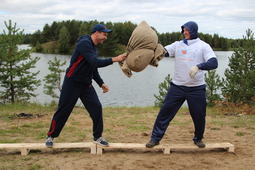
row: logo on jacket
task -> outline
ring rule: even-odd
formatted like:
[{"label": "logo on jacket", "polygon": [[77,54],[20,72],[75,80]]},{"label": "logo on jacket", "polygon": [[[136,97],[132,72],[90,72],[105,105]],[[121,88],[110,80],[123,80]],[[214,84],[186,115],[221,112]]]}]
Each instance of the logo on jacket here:
[{"label": "logo on jacket", "polygon": [[183,55],[184,54],[187,54],[187,50],[182,50]]}]

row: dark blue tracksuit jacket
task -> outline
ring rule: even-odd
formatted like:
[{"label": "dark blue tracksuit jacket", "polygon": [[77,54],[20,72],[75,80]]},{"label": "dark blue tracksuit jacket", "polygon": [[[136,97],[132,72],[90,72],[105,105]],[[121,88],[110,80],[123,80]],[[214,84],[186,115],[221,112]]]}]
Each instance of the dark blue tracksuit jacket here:
[{"label": "dark blue tracksuit jacket", "polygon": [[93,42],[90,35],[80,36],[75,49],[71,58],[69,67],[67,68],[60,96],[58,108],[53,117],[49,131],[46,135],[53,137],[58,137],[60,133],[72,111],[79,97],[92,118],[93,124],[93,133],[94,139],[101,137],[103,129],[102,107],[95,90],[92,85],[92,78],[101,87],[104,82],[103,81],[98,72],[98,68],[107,66],[113,63],[111,58],[107,59],[98,59],[98,51]]},{"label": "dark blue tracksuit jacket", "polygon": [[66,72],[66,76],[73,81],[77,83],[82,85],[84,84],[89,85],[92,83],[92,79],[94,79],[100,87],[103,83],[103,81],[100,76],[98,72],[97,68],[107,66],[113,63],[111,59],[98,59],[98,54],[97,49],[94,45],[91,39],[90,35],[86,35],[80,37],[71,59],[70,61],[70,65],[67,69]]}]

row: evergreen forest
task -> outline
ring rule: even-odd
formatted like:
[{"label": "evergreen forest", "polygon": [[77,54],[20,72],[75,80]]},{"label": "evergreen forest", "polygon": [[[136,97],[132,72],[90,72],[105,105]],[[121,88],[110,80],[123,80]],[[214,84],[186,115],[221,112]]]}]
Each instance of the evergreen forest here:
[{"label": "evergreen forest", "polygon": [[[116,55],[125,51],[125,46],[126,46],[133,31],[137,25],[129,21],[123,23],[119,22],[114,23],[110,22],[101,22],[96,20],[90,21],[66,20],[68,21],[54,22],[51,24],[45,24],[42,30],[38,30],[31,34],[25,34],[24,37],[25,37],[24,42],[25,44],[29,44],[33,47],[33,51],[37,52],[57,54],[71,54],[73,50],[79,36],[87,34],[91,34],[92,27],[96,24],[99,23],[106,25],[108,28],[114,31],[108,36],[108,40],[104,42],[104,44],[98,47],[100,56],[106,56],[110,57]],[[232,50],[237,47],[243,47],[243,39],[230,39],[221,37],[217,34],[210,35],[199,32],[199,37],[206,42],[215,50],[220,50],[225,51]],[[159,42],[164,46],[180,40],[183,38],[180,32],[164,33],[158,33],[156,29],[152,27],[156,32],[158,34]]]}]

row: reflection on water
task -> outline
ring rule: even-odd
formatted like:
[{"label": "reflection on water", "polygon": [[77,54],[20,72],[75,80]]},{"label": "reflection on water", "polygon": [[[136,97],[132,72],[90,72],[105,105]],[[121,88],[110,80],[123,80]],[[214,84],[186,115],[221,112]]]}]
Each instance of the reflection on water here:
[{"label": "reflection on water", "polygon": [[[161,82],[163,82],[167,74],[173,75],[173,58],[165,58],[160,61],[158,67],[150,66],[150,65],[141,72],[138,73],[134,72],[131,78],[128,78],[121,70],[118,63],[99,69],[100,74],[105,83],[109,86],[110,91],[107,93],[102,93],[102,91],[94,81],[93,84],[97,92],[103,107],[112,106],[140,106],[153,106],[155,99],[154,94],[158,95],[159,91],[158,86]],[[40,73],[37,78],[42,80],[46,75],[50,73],[48,69],[48,61],[53,60],[55,56],[63,61],[67,61],[64,67],[65,69],[69,64],[70,56],[66,55],[45,54],[37,53],[31,53],[33,57],[37,56],[41,58],[36,65],[35,71],[40,70]],[[219,64],[217,71],[220,77],[223,77],[225,69],[228,67],[228,59],[232,54],[234,52],[227,52],[215,51],[218,58]],[[31,100],[34,102],[38,102],[42,104],[49,103],[52,99],[51,97],[44,94],[43,91],[43,81],[41,85],[35,92],[39,95]],[[82,104],[79,101],[78,104]],[[62,77],[65,75],[63,73]]]}]

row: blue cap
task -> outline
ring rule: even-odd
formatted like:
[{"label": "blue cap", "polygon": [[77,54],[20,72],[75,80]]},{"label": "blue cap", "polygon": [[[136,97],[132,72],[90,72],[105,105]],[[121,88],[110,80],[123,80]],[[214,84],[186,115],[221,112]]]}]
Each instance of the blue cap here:
[{"label": "blue cap", "polygon": [[101,24],[97,24],[93,27],[92,32],[93,33],[97,31],[101,32],[105,32],[109,33],[113,31],[112,30],[105,28],[107,27]]}]

